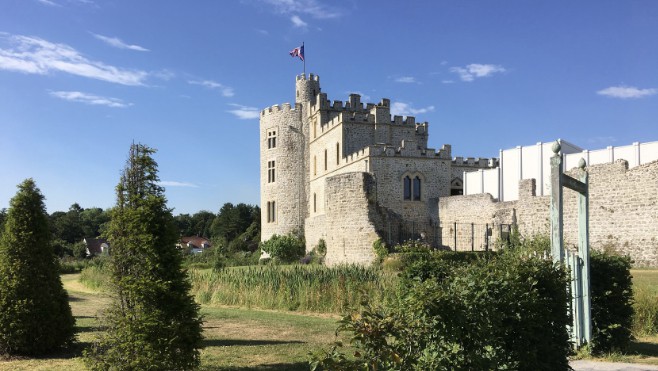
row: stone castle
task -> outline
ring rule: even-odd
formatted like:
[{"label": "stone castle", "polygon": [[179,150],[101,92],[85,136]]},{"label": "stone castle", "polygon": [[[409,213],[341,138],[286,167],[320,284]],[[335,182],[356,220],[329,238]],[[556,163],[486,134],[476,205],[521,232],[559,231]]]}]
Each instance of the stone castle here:
[{"label": "stone castle", "polygon": [[[363,104],[358,94],[351,94],[348,101],[329,101],[321,89],[318,75],[297,75],[294,106],[287,104],[267,108],[260,113],[260,144],[262,239],[266,240],[275,234],[299,233],[304,235],[309,251],[323,238],[327,247],[326,263],[371,263],[375,258],[373,242],[379,239],[393,244],[406,237],[421,238],[435,246],[465,246],[467,251],[486,240],[502,238],[504,231],[492,225],[516,224],[521,235],[549,234],[549,196],[538,195],[536,179],[523,179],[518,184],[518,200],[502,202],[488,194],[462,195],[464,172],[489,172],[500,164],[498,159],[452,158],[450,144],[438,150],[427,148],[428,122],[415,122],[415,117],[390,116],[390,100],[383,98],[379,104]],[[612,163],[588,166],[590,177],[590,244],[594,249],[612,249],[631,256],[637,266],[658,266],[658,160],[629,168],[629,162],[621,158]],[[576,226],[575,195],[565,189],[565,243],[575,242]],[[475,225],[487,226],[477,242]],[[471,226],[460,230],[459,225]]]},{"label": "stone castle", "polygon": [[260,144],[262,239],[267,241],[273,234],[303,233],[309,250],[322,238],[327,246],[326,264],[345,262],[368,263],[374,259],[372,243],[386,233],[399,235],[400,225],[412,225],[415,232],[431,240],[437,232],[439,198],[462,193],[463,171],[493,168],[497,165],[496,160],[452,157],[450,144],[438,150],[427,147],[428,135],[428,122],[415,122],[415,117],[390,116],[390,99],[382,99],[379,104],[361,103],[359,94],[350,94],[348,101],[329,101],[326,94],[321,91],[319,76],[311,74],[296,76],[295,105],[285,104],[267,108],[260,113]]}]

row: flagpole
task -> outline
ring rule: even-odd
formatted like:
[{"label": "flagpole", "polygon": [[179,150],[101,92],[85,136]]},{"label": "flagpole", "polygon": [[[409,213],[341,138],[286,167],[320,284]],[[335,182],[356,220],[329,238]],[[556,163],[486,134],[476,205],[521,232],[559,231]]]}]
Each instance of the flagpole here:
[{"label": "flagpole", "polygon": [[306,75],[305,70],[305,61],[306,59],[304,47],[304,42],[302,42],[302,51],[304,51],[303,68],[303,72],[304,76]]}]

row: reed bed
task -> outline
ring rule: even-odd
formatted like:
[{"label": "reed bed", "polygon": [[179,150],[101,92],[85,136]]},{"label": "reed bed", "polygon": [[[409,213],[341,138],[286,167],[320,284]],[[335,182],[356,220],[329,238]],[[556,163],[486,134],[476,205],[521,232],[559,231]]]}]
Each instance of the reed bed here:
[{"label": "reed bed", "polygon": [[397,299],[397,275],[383,272],[379,269],[354,265],[347,265],[332,267],[310,265],[293,265],[289,266],[269,265],[225,268],[219,271],[207,270],[190,270],[189,274],[192,284],[192,293],[200,304],[226,305],[270,309],[339,314],[359,307],[364,298],[375,304],[383,304]]}]

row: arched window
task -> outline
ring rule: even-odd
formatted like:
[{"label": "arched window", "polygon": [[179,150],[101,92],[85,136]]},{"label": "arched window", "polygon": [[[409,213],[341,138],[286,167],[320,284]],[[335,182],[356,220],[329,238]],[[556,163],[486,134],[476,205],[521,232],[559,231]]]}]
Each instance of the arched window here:
[{"label": "arched window", "polygon": [[413,180],[413,200],[420,201],[421,199],[421,180],[419,176],[416,176]]},{"label": "arched window", "polygon": [[404,200],[411,200],[411,178],[408,176],[407,176],[403,179],[404,193]]}]

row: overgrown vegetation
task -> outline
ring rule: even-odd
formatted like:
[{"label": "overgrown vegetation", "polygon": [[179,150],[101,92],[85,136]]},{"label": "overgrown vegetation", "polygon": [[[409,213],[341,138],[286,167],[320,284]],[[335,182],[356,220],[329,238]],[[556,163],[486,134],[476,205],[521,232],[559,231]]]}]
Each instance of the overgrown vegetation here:
[{"label": "overgrown vegetation", "polygon": [[293,233],[290,233],[286,235],[274,235],[268,240],[261,243],[261,249],[270,254],[273,260],[280,263],[289,263],[298,262],[305,254],[305,243],[303,238]]},{"label": "overgrown vegetation", "polygon": [[31,178],[18,185],[19,191],[10,202],[10,207],[4,222],[4,231],[0,237],[0,354],[19,355],[42,355],[70,345],[74,339],[74,321],[68,301],[68,296],[62,285],[54,252],[51,243],[51,235],[42,195]]},{"label": "overgrown vegetation", "polygon": [[654,270],[636,270],[631,272],[633,277],[634,309],[634,315],[632,328],[634,336],[638,337],[658,334],[658,272]]},{"label": "overgrown vegetation", "polygon": [[342,354],[338,347],[316,357],[312,369],[351,370],[358,369],[369,370],[453,369],[460,370],[485,369],[525,369],[548,370],[568,369],[567,357],[570,347],[566,326],[569,322],[566,287],[568,280],[566,270],[554,267],[550,261],[530,256],[521,259],[513,253],[480,256],[423,250],[421,246],[412,245],[401,254],[408,254],[402,280],[406,295],[399,301],[384,306],[369,304],[363,311],[343,317],[339,330],[351,333],[351,342],[358,350],[350,355]]},{"label": "overgrown vegetation", "polygon": [[158,185],[157,165],[151,156],[155,150],[140,144],[133,144],[124,170],[117,188],[117,204],[111,211],[111,220],[107,229],[107,237],[112,243],[112,252],[110,258],[110,278],[114,301],[106,311],[103,326],[105,332],[96,339],[86,353],[86,365],[93,370],[189,370],[199,366],[199,349],[201,345],[201,320],[198,312],[199,308],[189,294],[190,284],[181,266],[181,254],[175,247],[178,237],[171,212],[167,207],[163,188]]},{"label": "overgrown vegetation", "polygon": [[358,307],[364,297],[368,297],[372,303],[382,303],[396,299],[398,278],[394,275],[384,273],[379,269],[353,265],[347,266],[328,267],[317,265],[294,265],[290,266],[274,265],[227,268],[219,271],[203,270],[191,270],[192,291],[198,302],[205,304],[234,305],[267,309],[292,310],[339,314],[349,309]]}]

